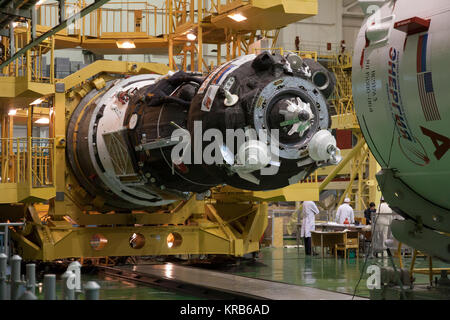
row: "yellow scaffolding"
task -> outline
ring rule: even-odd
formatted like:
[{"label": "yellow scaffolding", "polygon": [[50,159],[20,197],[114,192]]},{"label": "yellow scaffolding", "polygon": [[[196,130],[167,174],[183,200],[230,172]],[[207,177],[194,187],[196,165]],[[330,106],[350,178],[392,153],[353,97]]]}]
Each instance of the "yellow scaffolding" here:
[{"label": "yellow scaffolding", "polygon": [[[217,65],[221,64],[221,45],[226,44],[226,59],[229,60],[248,52],[250,46],[258,36],[270,39],[275,43],[280,29],[288,24],[317,14],[318,5],[316,0],[278,0],[274,1],[256,0],[245,1],[237,0],[208,0],[165,0],[160,7],[145,1],[127,2],[113,1],[71,24],[68,28],[54,35],[55,49],[80,47],[99,54],[168,54],[170,69],[177,69],[174,57],[180,54],[184,59],[181,64],[182,68],[186,69],[188,55],[190,55],[191,71],[208,71],[214,67],[203,60],[203,44],[212,44],[217,45],[218,56]],[[38,19],[37,34],[42,34],[58,24],[59,20],[58,3],[44,3],[38,7],[37,14]],[[30,22],[15,27],[16,43],[19,49],[30,41]],[[88,5],[87,0],[65,1],[65,18],[68,18]],[[19,75],[19,69],[27,65],[23,60],[14,64],[13,70],[8,71],[8,75]],[[244,15],[246,20],[238,22],[229,17],[237,13]],[[126,48],[119,48],[118,41],[126,41],[133,46]],[[195,35],[195,40],[189,39],[188,35]],[[45,50],[48,46],[44,45],[41,49]],[[193,68],[196,62],[198,68]],[[4,42],[6,48],[8,43]]]},{"label": "yellow scaffolding", "polygon": [[[6,89],[0,94],[0,107],[3,111],[2,121],[10,122],[3,127],[1,163],[5,173],[4,179],[14,179],[12,183],[0,183],[1,201],[5,207],[15,202],[17,210],[2,210],[2,219],[27,219],[26,228],[15,230],[12,235],[24,259],[52,260],[59,258],[194,254],[221,254],[239,256],[259,250],[259,240],[267,225],[267,200],[284,199],[297,195],[299,188],[310,189],[318,199],[316,175],[291,190],[267,194],[236,190],[231,194],[214,193],[207,201],[198,201],[194,198],[158,208],[155,212],[135,211],[129,214],[98,214],[92,204],[102,200],[94,198],[85,192],[66,163],[66,121],[82,98],[99,84],[126,75],[149,73],[166,74],[170,68],[160,64],[113,61],[97,61],[63,79],[54,79],[54,49],[78,47],[108,53],[168,53],[170,66],[175,67],[173,56],[185,48],[190,49],[191,69],[197,61],[197,71],[210,69],[203,59],[203,43],[215,43],[219,51],[222,44],[227,46],[227,59],[246,53],[259,32],[275,44],[281,26],[317,14],[317,0],[239,1],[177,1],[167,0],[161,9],[147,6],[141,9],[103,8],[93,12],[65,30],[56,34],[39,48],[35,48],[6,68],[6,76],[0,78],[0,86]],[[32,137],[33,110],[29,103],[44,97],[54,113],[49,113],[49,138],[45,139]],[[17,105],[27,106],[27,137],[12,139],[13,118],[8,116],[6,110]],[[36,33],[41,34],[52,27],[59,20],[54,5],[42,5],[39,12],[40,22]],[[30,39],[30,23],[16,27],[16,49],[22,48]],[[51,53],[51,71],[48,79],[41,76],[42,54]],[[87,5],[84,0],[66,4],[66,16]],[[130,246],[129,240],[135,233],[145,236],[145,245],[137,247]],[[116,41],[122,39],[134,42],[136,51],[117,48]],[[227,16],[238,11],[247,16],[248,21],[243,24],[234,21]],[[266,17],[263,30],[255,24],[261,15]],[[186,39],[188,33],[196,34],[196,41]],[[160,18],[164,22],[161,31],[157,30]],[[50,200],[48,205],[37,205],[44,200]],[[55,20],[45,21],[49,15]],[[104,22],[112,19],[112,25]],[[98,243],[107,244],[99,248]],[[294,2],[299,6],[292,8]]]}]

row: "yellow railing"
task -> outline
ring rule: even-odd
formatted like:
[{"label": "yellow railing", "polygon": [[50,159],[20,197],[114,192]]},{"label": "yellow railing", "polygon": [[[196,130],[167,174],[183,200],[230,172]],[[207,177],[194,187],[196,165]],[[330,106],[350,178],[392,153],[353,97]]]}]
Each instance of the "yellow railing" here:
[{"label": "yellow railing", "polygon": [[318,183],[318,175],[316,170],[314,173],[313,173],[304,180],[300,182],[301,184],[310,183]]},{"label": "yellow railing", "polygon": [[16,153],[17,161],[17,166],[16,168],[17,174],[14,175],[17,176],[17,183],[25,183],[28,181],[29,173],[27,169],[27,166],[29,162],[28,156],[27,147],[28,139],[26,138],[17,138],[17,149]]},{"label": "yellow railing", "polygon": [[132,33],[129,35],[132,39],[133,33],[142,34],[155,37],[168,34],[167,26],[164,22],[168,11],[146,3],[135,3],[137,9],[126,9],[119,3],[108,3],[118,8],[102,8],[88,15],[85,22],[85,27],[84,36],[98,37],[115,33]]},{"label": "yellow railing", "polygon": [[224,13],[223,7],[235,2],[238,7],[250,3],[250,1],[244,0],[208,0],[200,2],[195,0],[166,0],[166,1],[163,7],[167,9],[168,14],[174,17],[177,25],[181,25],[187,22],[197,23],[199,22],[199,18],[201,15],[202,20],[206,17],[211,16],[215,16]]},{"label": "yellow railing", "polygon": [[[67,34],[72,36],[95,37],[100,37],[104,34],[112,33],[144,33],[148,36],[156,37],[159,36],[166,36],[174,31],[176,27],[182,25],[187,22],[198,23],[200,17],[205,17],[219,14],[221,7],[237,1],[233,0],[210,0],[201,2],[201,10],[199,10],[199,2],[192,0],[165,0],[158,6],[154,5],[151,1],[111,1],[83,18],[75,22],[67,28]],[[38,25],[50,28],[56,26],[59,22],[59,10],[57,2],[40,4],[37,11],[38,21]],[[78,12],[88,5],[86,0],[74,0],[65,2],[65,19]],[[244,5],[250,1],[238,1]]]},{"label": "yellow railing", "polygon": [[[305,41],[300,38],[299,49],[302,51],[310,51],[317,52],[319,56],[324,57],[331,57],[336,56],[342,54],[343,49],[341,42],[335,42],[329,43],[322,41]],[[345,54],[347,53],[351,55],[354,49],[350,47],[350,43],[349,46],[345,48]]]},{"label": "yellow railing", "polygon": [[0,141],[1,144],[0,149],[1,150],[0,157],[1,178],[0,183],[28,183],[33,188],[53,186],[55,174],[54,161],[54,156],[55,150],[54,139],[50,138],[35,138],[29,137],[27,138],[1,138]]},{"label": "yellow railing", "polygon": [[[51,28],[59,24],[59,5],[56,1],[52,3],[47,3],[40,5],[37,9],[37,13],[38,25],[41,26]],[[64,7],[64,18],[68,18],[79,12],[82,8],[83,4],[79,1],[72,2],[66,1]],[[67,30],[68,34],[78,34],[75,32],[80,30],[81,23],[80,20],[76,20],[72,25],[68,26]]]},{"label": "yellow railing", "polygon": [[[19,57],[3,69],[2,72],[5,76],[16,77],[25,77],[29,82],[50,83],[54,83],[54,78],[52,72],[54,69],[54,41],[52,37],[28,51],[23,55]],[[31,40],[31,26],[27,23],[18,23],[14,39],[15,46],[15,52],[17,52],[28,44]],[[49,62],[50,68],[50,72],[49,76],[44,76],[44,69],[47,65],[43,63],[43,59],[46,53],[50,52]],[[6,59],[10,54],[9,49],[1,59]]]},{"label": "yellow railing", "polygon": [[207,9],[204,11],[208,10],[208,12],[218,14],[223,13],[224,11],[222,7],[225,6],[232,4],[234,2],[239,3],[244,5],[249,3],[252,1],[246,0],[211,0],[207,1]]},{"label": "yellow railing", "polygon": [[[327,60],[329,68],[332,70],[336,77],[336,85],[334,93],[331,102],[335,108],[337,116],[343,116],[352,115],[356,122],[356,113],[354,108],[354,104],[352,90],[352,75],[351,70],[352,60],[352,56],[347,53],[336,55],[331,57]],[[338,121],[345,121],[344,117],[339,117]]]},{"label": "yellow railing", "polygon": [[0,183],[17,183],[16,168],[20,167],[18,166],[19,158],[17,155],[18,145],[18,139],[7,139],[3,138],[0,139],[1,147],[1,151],[0,155],[1,163],[0,162],[1,170],[1,177]]},{"label": "yellow railing", "polygon": [[44,138],[29,138],[29,142],[31,146],[31,152],[29,156],[31,177],[31,183],[33,188],[40,187],[52,186],[54,177],[53,163],[54,155],[54,139]]},{"label": "yellow railing", "polygon": [[[139,1],[133,2],[109,2],[101,8],[94,11],[81,19],[76,21],[67,28],[67,34],[71,36],[78,37],[82,36],[89,37],[101,37],[103,34],[114,33],[143,33],[148,36],[168,35],[167,19],[168,11],[166,8],[160,8],[147,2]],[[38,24],[50,28],[56,26],[59,22],[59,9],[57,3],[45,3],[38,8]],[[65,19],[78,12],[87,5],[85,1],[77,1],[65,4]],[[180,14],[175,9],[172,14]]]}]

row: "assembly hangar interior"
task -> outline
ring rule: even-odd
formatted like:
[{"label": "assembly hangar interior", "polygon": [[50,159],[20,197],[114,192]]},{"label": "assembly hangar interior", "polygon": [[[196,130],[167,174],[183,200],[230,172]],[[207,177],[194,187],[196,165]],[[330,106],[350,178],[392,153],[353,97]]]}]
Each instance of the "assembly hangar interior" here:
[{"label": "assembly hangar interior", "polygon": [[447,186],[450,174],[448,91],[450,4],[445,0],[142,0],[0,0],[0,300],[417,300],[450,300],[450,199]]}]

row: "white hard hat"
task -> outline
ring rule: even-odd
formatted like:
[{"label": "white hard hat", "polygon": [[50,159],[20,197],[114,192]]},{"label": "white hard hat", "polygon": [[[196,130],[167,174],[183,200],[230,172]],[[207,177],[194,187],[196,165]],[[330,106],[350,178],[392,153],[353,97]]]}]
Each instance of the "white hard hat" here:
[{"label": "white hard hat", "polygon": [[350,198],[345,198],[344,203],[350,203],[351,202]]}]

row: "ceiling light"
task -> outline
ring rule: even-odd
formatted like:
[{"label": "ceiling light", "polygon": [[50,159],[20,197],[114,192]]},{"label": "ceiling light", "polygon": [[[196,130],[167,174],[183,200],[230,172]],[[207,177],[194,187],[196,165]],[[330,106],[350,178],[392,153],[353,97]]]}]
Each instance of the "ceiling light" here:
[{"label": "ceiling light", "polygon": [[236,14],[232,14],[228,15],[228,17],[238,22],[243,22],[241,21],[247,20],[247,17],[246,17],[239,13],[234,13]]},{"label": "ceiling light", "polygon": [[136,48],[135,43],[133,41],[129,40],[125,40],[121,41],[116,41],[116,43],[117,47],[123,49],[127,49]]},{"label": "ceiling light", "polygon": [[17,114],[17,109],[10,109],[8,113],[9,116],[13,116]]},{"label": "ceiling light", "polygon": [[50,123],[49,118],[44,117],[42,118],[41,118],[35,121],[36,124],[48,124]]},{"label": "ceiling light", "polygon": [[36,105],[41,104],[44,100],[43,98],[39,98],[37,99],[31,103],[29,104],[32,105]]},{"label": "ceiling light", "polygon": [[191,41],[197,40],[195,39],[197,38],[195,34],[192,33],[188,33],[187,35],[187,39]]},{"label": "ceiling light", "polygon": [[35,6],[39,6],[46,2],[48,0],[39,0],[35,5]]}]

